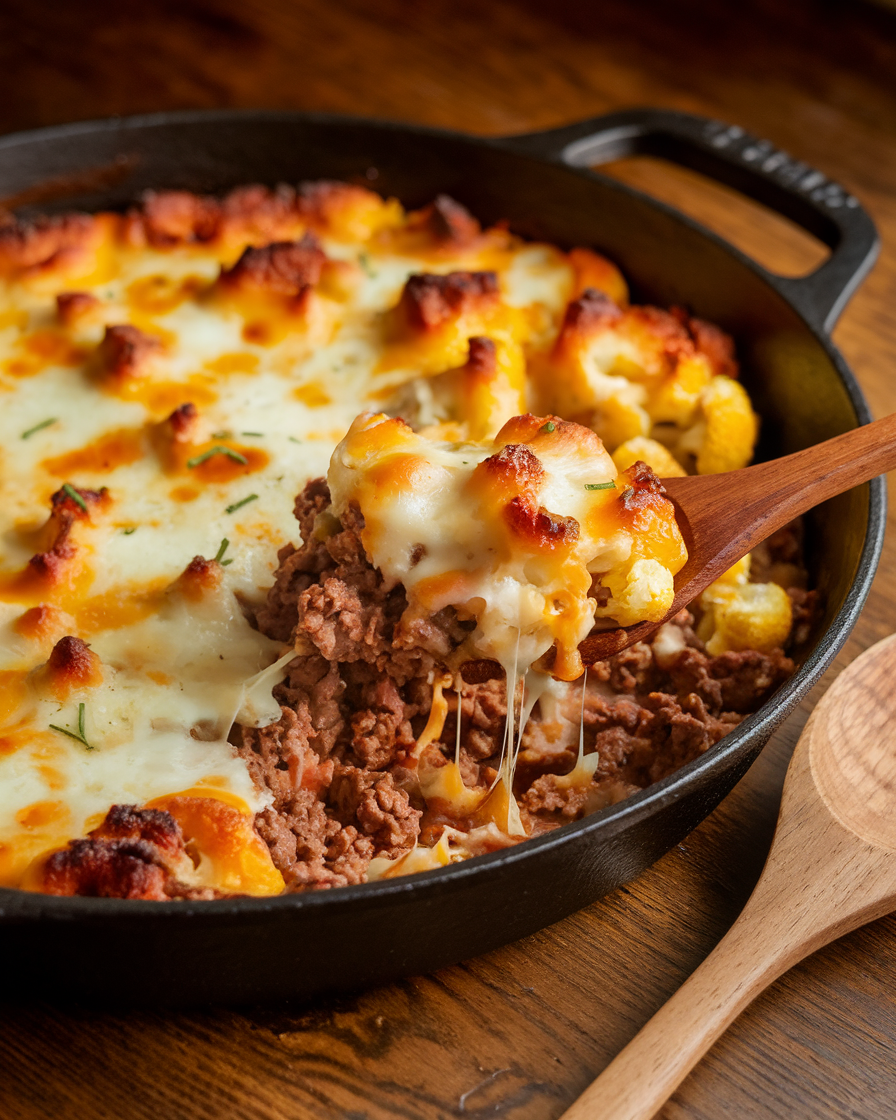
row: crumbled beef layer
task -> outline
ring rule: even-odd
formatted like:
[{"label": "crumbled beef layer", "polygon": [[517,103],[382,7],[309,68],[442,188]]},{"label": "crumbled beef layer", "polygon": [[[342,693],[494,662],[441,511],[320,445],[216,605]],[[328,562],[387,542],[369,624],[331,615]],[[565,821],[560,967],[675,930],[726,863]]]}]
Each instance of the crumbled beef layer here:
[{"label": "crumbled beef layer", "polygon": [[[389,587],[366,557],[360,536],[364,521],[356,508],[336,522],[324,479],[310,482],[297,499],[295,510],[304,544],[282,548],[274,584],[257,618],[260,629],[270,637],[296,645],[297,655],[276,694],[283,708],[280,722],[262,729],[241,728],[239,748],[257,785],[273,794],[273,802],[255,822],[291,891],[362,882],[373,857],[397,858],[420,842],[434,843],[446,823],[462,828],[471,824],[446,817],[444,802],[427,805],[420,788],[420,766],[431,772],[455,757],[458,696],[447,689],[448,715],[439,738],[416,757],[415,747],[429,716],[435,682],[442,677],[444,660],[463,640],[470,628],[449,609],[426,621],[401,621],[408,603],[402,586]],[[670,623],[678,642],[641,643],[590,669],[583,686],[565,688],[539,702],[523,735],[514,786],[524,823],[530,835],[561,825],[646,787],[709,749],[766,699],[794,669],[781,650],[768,654],[746,651],[709,657],[693,631],[693,617],[685,610]],[[464,685],[460,699],[460,770],[467,787],[486,787],[496,776],[508,714],[504,680]],[[799,542],[794,528],[762,552],[763,567],[798,563]],[[597,752],[597,765],[590,782],[563,782],[578,760],[580,713],[586,758]],[[793,588],[798,620],[808,620],[813,608],[812,593]]]}]

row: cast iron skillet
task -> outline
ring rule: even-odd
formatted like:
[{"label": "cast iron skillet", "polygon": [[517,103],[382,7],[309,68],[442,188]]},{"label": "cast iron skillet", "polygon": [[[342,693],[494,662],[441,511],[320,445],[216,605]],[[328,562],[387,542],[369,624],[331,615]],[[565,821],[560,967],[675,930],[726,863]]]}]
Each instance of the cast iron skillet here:
[{"label": "cast iron skillet", "polygon": [[[639,300],[684,305],[734,334],[749,388],[764,419],[764,453],[787,453],[869,421],[869,412],[855,381],[826,333],[875,257],[878,237],[858,202],[819,173],[733,127],[666,110],[633,110],[534,135],[491,140],[373,121],[275,112],[189,112],[78,124],[0,139],[0,194],[21,213],[124,206],[146,188],[180,188],[213,193],[244,182],[276,183],[328,177],[361,181],[414,207],[449,192],[486,222],[506,219],[521,234],[600,248],[623,268]],[[441,967],[528,934],[571,913],[636,876],[696,826],[742,776],[772,733],[828,666],[858,617],[879,559],[885,518],[885,484],[879,479],[821,507],[810,521],[810,556],[827,608],[798,673],[717,747],[658,784],[622,803],[513,849],[421,875],[323,892],[264,899],[162,904],[0,892],[0,936],[6,988],[145,1003],[238,1002],[349,989]],[[817,271],[801,279],[778,278],[676,211],[582,168],[632,152],[657,154],[723,181],[796,221],[829,246],[832,254]]]}]

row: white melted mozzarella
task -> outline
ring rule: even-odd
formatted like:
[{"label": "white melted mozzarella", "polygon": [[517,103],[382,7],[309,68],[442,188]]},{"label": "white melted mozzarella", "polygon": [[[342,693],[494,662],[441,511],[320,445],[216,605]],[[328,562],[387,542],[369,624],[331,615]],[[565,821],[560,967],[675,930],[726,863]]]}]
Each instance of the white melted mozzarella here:
[{"label": "white melted mozzarella", "polygon": [[[618,549],[619,533],[613,527],[607,532],[596,510],[607,502],[598,487],[614,490],[615,466],[591,432],[586,443],[575,443],[573,427],[584,437],[587,430],[569,424],[568,438],[545,439],[531,447],[542,474],[537,486],[537,504],[552,514],[577,521],[577,538],[561,557],[550,546],[534,547],[510,532],[503,513],[507,495],[497,501],[476,480],[478,465],[501,449],[501,441],[449,443],[427,438],[399,422],[380,415],[359,417],[333,455],[327,477],[337,517],[354,501],[366,520],[362,538],[371,560],[389,581],[405,585],[410,602],[431,613],[450,605],[477,621],[471,653],[499,661],[508,673],[524,674],[557,641],[562,625],[572,623],[572,632],[563,636],[573,648],[586,637],[593,624],[594,601],[587,594],[591,582],[587,569],[596,557]],[[578,569],[579,587],[569,588],[565,581]]]},{"label": "white melted mozzarella", "polygon": [[[383,321],[410,273],[450,270],[426,260],[382,254],[363,264],[363,276],[348,305],[327,304],[313,341],[288,330],[269,346],[245,340],[241,316],[202,295],[162,311],[136,307],[133,284],[153,277],[211,285],[222,264],[211,251],[194,247],[164,251],[119,249],[111,274],[101,283],[75,285],[103,300],[102,316],[67,335],[82,351],[78,357],[46,353],[39,362],[31,358],[36,335],[62,336],[55,312],[55,292],[45,283],[11,284],[0,291],[0,885],[29,858],[93,828],[113,803],[137,803],[191,788],[217,789],[257,811],[265,803],[227,739],[234,719],[261,727],[280,715],[270,691],[284,673],[283,647],[257,633],[246,620],[235,596],[259,604],[277,566],[277,549],[297,536],[293,500],[307,480],[325,473],[332,450],[384,379],[378,368],[383,346]],[[56,603],[68,622],[59,633],[84,637],[103,665],[103,682],[60,702],[40,693],[38,671],[53,645],[24,639],[16,628],[24,610],[40,601],[3,590],[34,554],[52,493],[66,481],[82,489],[109,488],[111,504],[77,527],[77,544],[87,562],[86,587]],[[256,448],[268,457],[260,468],[224,481],[195,481],[190,473],[166,474],[152,433],[173,408],[188,401],[198,406],[204,440],[226,431],[240,447]],[[167,352],[150,380],[168,386],[164,406],[145,395],[117,395],[102,384],[94,355],[106,326],[129,322],[162,336]],[[525,246],[510,254],[504,285],[511,301],[522,307],[529,299],[559,304],[551,282],[569,287],[570,270],[560,255]],[[195,556],[214,557],[227,560],[222,587],[198,606],[169,594],[159,610],[128,612],[128,605],[171,584]],[[141,444],[140,453],[109,470],[80,467],[58,474],[49,464],[126,428]],[[358,249],[321,239],[329,257],[358,260]],[[49,726],[76,729],[82,702],[87,745]],[[389,381],[420,376],[411,369],[387,374]],[[220,361],[236,356],[236,371],[220,372]],[[404,516],[427,516],[409,503]],[[109,603],[117,621],[102,624]]]}]

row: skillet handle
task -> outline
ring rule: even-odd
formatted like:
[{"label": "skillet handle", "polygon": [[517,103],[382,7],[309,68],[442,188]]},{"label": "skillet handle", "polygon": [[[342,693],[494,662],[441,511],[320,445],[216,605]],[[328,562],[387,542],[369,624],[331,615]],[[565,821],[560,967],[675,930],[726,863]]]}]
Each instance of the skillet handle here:
[{"label": "skillet handle", "polygon": [[679,111],[646,108],[621,111],[548,131],[506,138],[503,143],[513,150],[576,167],[588,167],[632,155],[652,155],[689,168],[733,188],[794,222],[832,249],[830,257],[812,273],[798,278],[782,277],[756,265],[776,290],[792,303],[813,328],[826,333],[832,329],[844,307],[873,264],[879,249],[879,237],[871,218],[854,196],[813,168],[738,127]]}]

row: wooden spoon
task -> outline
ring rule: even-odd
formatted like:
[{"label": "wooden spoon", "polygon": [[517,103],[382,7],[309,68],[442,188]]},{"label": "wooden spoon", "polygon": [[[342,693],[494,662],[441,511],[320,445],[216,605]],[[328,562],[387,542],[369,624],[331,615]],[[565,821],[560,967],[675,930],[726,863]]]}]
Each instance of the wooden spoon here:
[{"label": "wooden spoon", "polygon": [[579,648],[586,665],[601,661],[653,633],[660,625],[694,600],[704,589],[737,561],[789,521],[826,500],[896,467],[896,413],[783,458],[722,474],[663,479],[663,485],[676,508],[678,522],[688,549],[688,560],[675,578],[675,598],[667,615],[659,621],[599,632],[588,637]]},{"label": "wooden spoon", "polygon": [[[892,415],[779,459],[722,474],[663,479],[663,485],[676,508],[677,517],[688,551],[688,560],[675,578],[675,595],[671,608],[661,620],[595,632],[579,646],[584,664],[592,665],[644,639],[691,602],[728,568],[792,519],[828,499],[896,467],[896,413]],[[476,660],[463,665],[464,680],[471,683],[503,675],[503,670],[494,661]]]},{"label": "wooden spoon", "polygon": [[702,1056],[757,994],[794,964],[826,944],[896,908],[896,698],[896,634],[868,649],[841,674],[814,710],[797,745],[787,773],[775,836],[765,868],[741,915],[705,961],[560,1119],[565,1120],[645,1120],[652,1117]]}]

